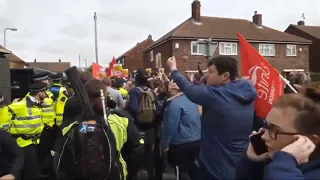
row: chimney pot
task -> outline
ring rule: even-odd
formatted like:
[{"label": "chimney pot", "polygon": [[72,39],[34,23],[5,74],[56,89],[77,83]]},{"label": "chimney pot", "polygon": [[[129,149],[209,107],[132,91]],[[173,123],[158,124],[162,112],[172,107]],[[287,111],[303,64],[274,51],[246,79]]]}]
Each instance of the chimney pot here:
[{"label": "chimney pot", "polygon": [[196,22],[201,22],[201,4],[199,0],[194,0],[192,4],[192,19]]},{"label": "chimney pot", "polygon": [[152,35],[150,33],[148,36],[148,39],[152,39]]},{"label": "chimney pot", "polygon": [[34,59],[34,63],[35,62],[38,60]]},{"label": "chimney pot", "polygon": [[305,25],[305,22],[302,20],[300,20],[300,22],[299,20],[297,24],[300,25]]},{"label": "chimney pot", "polygon": [[61,62],[61,59],[59,59],[59,62]]},{"label": "chimney pot", "polygon": [[254,11],[253,19],[253,23],[260,27],[262,26],[262,14],[258,14],[258,12],[256,11]]}]

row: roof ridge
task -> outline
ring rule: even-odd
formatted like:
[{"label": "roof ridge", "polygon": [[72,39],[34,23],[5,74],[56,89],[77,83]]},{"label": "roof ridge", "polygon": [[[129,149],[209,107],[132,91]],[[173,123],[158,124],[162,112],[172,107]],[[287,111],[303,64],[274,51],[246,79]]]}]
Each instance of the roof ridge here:
[{"label": "roof ridge", "polygon": [[[130,49],[126,51],[122,54],[116,58],[114,59],[119,59],[119,58],[124,56],[126,54],[130,52],[139,45],[147,41],[148,40],[150,39],[148,38],[147,38],[141,42],[139,42],[131,48]],[[155,41],[151,39],[153,42]]]},{"label": "roof ridge", "polygon": [[184,24],[187,24],[185,23],[193,17],[190,17],[184,21],[174,28],[164,35],[159,38],[155,41],[149,46],[140,51],[141,52],[143,52],[148,49],[160,43],[173,36],[180,28],[184,26]]},{"label": "roof ridge", "polygon": [[209,18],[214,18],[225,19],[236,20],[240,20],[252,22],[246,19],[241,18],[227,17],[213,16],[202,16],[200,17]]},{"label": "roof ridge", "polygon": [[307,27],[320,28],[320,25],[316,26],[317,25],[301,25],[293,24],[289,24],[291,25],[299,27]]}]

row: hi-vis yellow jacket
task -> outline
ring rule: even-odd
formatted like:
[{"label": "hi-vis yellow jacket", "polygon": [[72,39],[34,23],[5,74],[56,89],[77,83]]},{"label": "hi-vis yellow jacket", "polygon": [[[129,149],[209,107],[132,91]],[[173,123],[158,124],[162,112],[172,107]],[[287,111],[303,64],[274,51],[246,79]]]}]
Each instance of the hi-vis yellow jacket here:
[{"label": "hi-vis yellow jacket", "polygon": [[[45,98],[42,104],[42,119],[44,123],[45,124],[50,127],[52,127],[55,123],[56,116],[54,108],[54,104],[53,95],[50,91],[46,91],[47,97],[48,98]],[[30,96],[29,93],[25,96],[28,97]]]},{"label": "hi-vis yellow jacket", "polygon": [[56,121],[56,125],[59,126],[61,125],[63,121],[63,117],[64,109],[66,102],[68,99],[68,98],[63,92],[58,98],[55,104]]},{"label": "hi-vis yellow jacket", "polygon": [[40,142],[40,136],[43,130],[44,126],[42,119],[42,112],[41,108],[28,97],[25,98],[19,102],[13,103],[9,105],[8,106],[8,110],[11,114],[12,116],[10,124],[9,131],[17,141],[17,144],[21,147],[25,147],[32,144],[39,144]]},{"label": "hi-vis yellow jacket", "polygon": [[4,106],[0,108],[0,129],[1,129],[5,130],[9,132],[9,130],[11,122],[12,115],[9,111],[9,110],[8,106]]}]

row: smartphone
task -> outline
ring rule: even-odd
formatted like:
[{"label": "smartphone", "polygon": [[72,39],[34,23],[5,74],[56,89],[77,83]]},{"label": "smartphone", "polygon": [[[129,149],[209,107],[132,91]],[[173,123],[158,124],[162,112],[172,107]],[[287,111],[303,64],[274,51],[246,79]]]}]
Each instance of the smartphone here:
[{"label": "smartphone", "polygon": [[262,139],[263,132],[261,133],[260,133],[256,135],[251,136],[250,139],[252,145],[257,155],[260,155],[264,153],[268,152],[267,146],[266,146],[264,141]]}]

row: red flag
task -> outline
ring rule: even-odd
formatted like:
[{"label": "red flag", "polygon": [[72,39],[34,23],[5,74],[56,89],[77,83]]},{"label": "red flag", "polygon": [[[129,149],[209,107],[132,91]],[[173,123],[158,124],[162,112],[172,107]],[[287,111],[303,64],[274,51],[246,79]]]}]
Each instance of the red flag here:
[{"label": "red flag", "polygon": [[115,57],[114,56],[111,62],[110,61],[109,68],[107,74],[107,76],[111,77],[112,76],[112,72],[115,64],[117,64]]},{"label": "red flag", "polygon": [[242,35],[238,33],[239,43],[240,43],[241,59],[241,67],[243,79],[247,79],[251,81],[251,82],[255,87],[257,91],[257,98],[255,102],[255,109],[257,116],[262,117],[260,118],[265,118],[273,106],[273,105],[279,98],[283,94],[284,90],[284,85],[279,73],[263,56],[261,56],[259,52],[248,42],[246,40]]},{"label": "red flag", "polygon": [[99,79],[101,78],[100,74],[105,74],[105,70],[101,65],[94,63],[92,65],[92,74],[95,78]]}]

